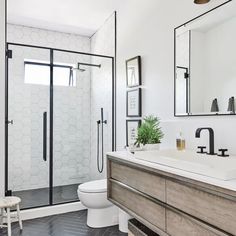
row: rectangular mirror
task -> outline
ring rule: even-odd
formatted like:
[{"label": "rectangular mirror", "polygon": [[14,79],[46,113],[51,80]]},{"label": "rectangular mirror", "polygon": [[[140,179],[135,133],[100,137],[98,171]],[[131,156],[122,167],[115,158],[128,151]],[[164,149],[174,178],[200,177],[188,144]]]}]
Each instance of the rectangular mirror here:
[{"label": "rectangular mirror", "polygon": [[175,116],[191,116],[214,115],[235,115],[236,82],[236,2],[231,0],[192,20],[180,26],[175,29],[175,105]]}]

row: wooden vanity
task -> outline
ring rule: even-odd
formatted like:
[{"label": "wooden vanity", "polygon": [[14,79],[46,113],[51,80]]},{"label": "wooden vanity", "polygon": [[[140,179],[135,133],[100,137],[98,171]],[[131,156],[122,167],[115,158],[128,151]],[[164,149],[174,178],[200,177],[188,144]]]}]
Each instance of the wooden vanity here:
[{"label": "wooden vanity", "polygon": [[116,205],[124,210],[152,230],[160,235],[185,236],[214,236],[219,235],[223,236],[230,235],[236,235],[236,192],[231,190],[192,179],[188,178],[152,167],[144,165],[130,159],[121,158],[108,154],[108,199]]}]

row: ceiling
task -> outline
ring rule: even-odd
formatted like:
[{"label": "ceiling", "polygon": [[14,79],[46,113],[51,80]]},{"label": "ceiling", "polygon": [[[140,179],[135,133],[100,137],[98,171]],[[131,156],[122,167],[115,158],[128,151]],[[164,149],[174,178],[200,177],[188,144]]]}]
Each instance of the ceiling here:
[{"label": "ceiling", "polygon": [[123,4],[127,0],[8,0],[8,23],[24,25],[34,27],[63,32],[72,33],[78,34],[86,36],[90,36],[94,34],[101,26],[109,16]]}]

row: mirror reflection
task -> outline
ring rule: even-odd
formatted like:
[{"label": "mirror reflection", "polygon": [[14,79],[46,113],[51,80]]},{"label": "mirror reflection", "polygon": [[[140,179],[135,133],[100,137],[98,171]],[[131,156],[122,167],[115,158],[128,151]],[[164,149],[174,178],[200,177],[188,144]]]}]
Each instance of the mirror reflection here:
[{"label": "mirror reflection", "polygon": [[205,115],[228,114],[235,114],[236,82],[236,3],[231,1],[191,21],[190,22],[175,29],[175,115]]}]

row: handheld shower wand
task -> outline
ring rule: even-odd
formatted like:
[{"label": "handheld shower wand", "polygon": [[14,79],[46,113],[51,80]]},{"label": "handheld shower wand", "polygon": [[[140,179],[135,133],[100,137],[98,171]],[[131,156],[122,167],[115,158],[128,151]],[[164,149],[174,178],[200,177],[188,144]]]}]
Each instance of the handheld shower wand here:
[{"label": "handheld shower wand", "polygon": [[[104,168],[104,124],[107,124],[107,120],[104,120],[104,111],[102,107],[101,109],[101,120],[98,120],[97,123],[97,166],[99,173],[102,173]],[[100,124],[101,126],[101,167],[100,164]]]}]

